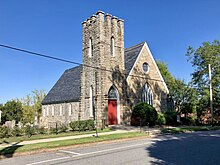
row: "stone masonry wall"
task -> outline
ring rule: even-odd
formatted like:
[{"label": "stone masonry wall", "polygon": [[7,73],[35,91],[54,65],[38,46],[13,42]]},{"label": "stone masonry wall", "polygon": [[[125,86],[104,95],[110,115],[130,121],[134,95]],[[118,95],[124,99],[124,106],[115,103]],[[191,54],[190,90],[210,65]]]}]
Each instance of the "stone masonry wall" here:
[{"label": "stone masonry wall", "polygon": [[[107,121],[108,96],[108,92],[111,86],[115,85],[119,92],[122,97],[122,91],[121,87],[123,83],[118,81],[116,85],[113,79],[115,75],[114,71],[117,70],[124,73],[124,21],[108,14],[105,15],[103,12],[99,11],[97,14],[92,16],[88,19],[82,23],[83,39],[83,65],[84,63],[83,71],[81,79],[81,97],[80,106],[81,114],[80,112],[81,119],[87,119],[92,117],[90,110],[90,87],[92,87],[95,109],[98,125],[102,125],[101,124],[103,120]],[[89,40],[92,39],[93,51],[92,55],[93,56],[89,57]],[[111,50],[111,38],[114,37],[114,56],[112,55]],[[92,68],[85,65],[93,66]],[[100,69],[96,69],[97,66]]]},{"label": "stone masonry wall", "polygon": [[58,127],[59,126],[63,124],[68,125],[71,121],[75,121],[78,120],[79,112],[79,102],[71,102],[69,103],[63,103],[57,104],[43,105],[42,108],[42,115],[40,119],[40,126],[42,127],[51,128],[55,128],[57,123]]},{"label": "stone masonry wall", "polygon": [[[134,77],[130,76],[127,78],[129,98],[132,103],[135,104],[140,101],[141,101],[141,96],[142,90],[145,84],[148,83],[152,91],[153,95],[153,99],[154,105],[153,105],[156,109],[158,111],[165,111],[167,108],[166,100],[168,92],[165,87],[163,82],[159,75],[158,71],[156,68],[154,61],[151,57],[148,50],[146,45],[144,45],[141,54],[140,54],[132,71],[131,70],[131,75],[137,75],[140,77]],[[145,62],[147,63],[149,67],[149,71],[146,73],[144,73],[143,66],[144,61]],[[155,80],[159,80],[160,81],[155,81]],[[139,78],[142,77],[144,78]]]}]

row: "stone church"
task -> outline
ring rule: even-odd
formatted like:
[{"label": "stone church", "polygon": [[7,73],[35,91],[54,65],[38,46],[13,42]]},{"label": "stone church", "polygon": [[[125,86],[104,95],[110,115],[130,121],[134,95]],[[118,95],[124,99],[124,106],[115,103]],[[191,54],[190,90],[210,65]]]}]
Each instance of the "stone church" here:
[{"label": "stone church", "polygon": [[99,11],[82,23],[82,65],[66,70],[46,96],[42,103],[42,116],[40,120],[40,125],[46,127],[54,126],[55,123],[62,124],[67,124],[72,121],[94,119],[99,127],[105,125],[129,124],[131,115],[132,107],[139,102],[145,102],[155,107],[157,111],[165,111],[167,108],[167,96],[169,92],[150,50],[146,42],[143,42],[128,48],[124,48],[124,20],[118,18],[106,13]]}]

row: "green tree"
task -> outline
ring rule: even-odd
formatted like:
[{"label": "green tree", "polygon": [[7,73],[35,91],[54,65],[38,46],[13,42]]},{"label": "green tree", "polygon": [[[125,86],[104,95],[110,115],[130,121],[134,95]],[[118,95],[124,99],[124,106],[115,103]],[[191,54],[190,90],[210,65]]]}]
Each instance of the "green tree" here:
[{"label": "green tree", "polygon": [[195,112],[196,108],[196,90],[192,87],[190,83],[188,85],[182,80],[176,78],[170,73],[168,69],[168,65],[163,62],[159,61],[156,61],[159,69],[168,87],[169,91],[169,95],[172,99],[174,103],[174,109],[178,111],[179,113],[186,114]]},{"label": "green tree", "polygon": [[209,79],[208,72],[209,74],[208,68],[208,64],[210,64],[211,65],[213,93],[213,106],[215,111],[219,111],[220,107],[220,55],[220,43],[218,40],[214,40],[212,43],[208,42],[204,42],[199,48],[195,49],[194,48],[190,46],[187,50],[187,52],[186,56],[188,57],[188,61],[191,62],[191,63],[194,68],[194,72],[192,74],[192,81],[195,87],[198,92],[199,104],[198,103],[200,112],[201,111],[206,110],[209,106]]},{"label": "green tree", "polygon": [[8,121],[15,120],[17,124],[21,119],[22,117],[22,103],[18,100],[12,100],[7,102],[4,105],[2,112],[2,122],[5,123],[3,122]]},{"label": "green tree", "polygon": [[33,92],[33,108],[35,113],[37,114],[38,118],[38,120],[42,112],[42,101],[46,95],[45,90],[36,90],[34,91]]},{"label": "green tree", "polygon": [[29,123],[33,124],[34,122],[34,114],[33,101],[33,97],[32,99],[31,95],[27,95],[26,97],[22,99],[22,108],[23,106],[22,110],[23,114],[22,119],[22,123],[24,124]]}]

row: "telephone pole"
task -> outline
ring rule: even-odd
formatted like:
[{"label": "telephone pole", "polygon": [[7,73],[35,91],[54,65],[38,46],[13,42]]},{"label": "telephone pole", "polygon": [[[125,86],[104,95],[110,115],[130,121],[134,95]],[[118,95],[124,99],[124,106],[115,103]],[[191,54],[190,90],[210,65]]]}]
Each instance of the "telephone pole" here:
[{"label": "telephone pole", "polygon": [[209,74],[210,89],[210,102],[211,116],[211,120],[212,126],[214,126],[213,115],[213,102],[212,89],[212,83],[211,78],[212,80],[211,71],[211,66],[212,65],[208,64]]}]

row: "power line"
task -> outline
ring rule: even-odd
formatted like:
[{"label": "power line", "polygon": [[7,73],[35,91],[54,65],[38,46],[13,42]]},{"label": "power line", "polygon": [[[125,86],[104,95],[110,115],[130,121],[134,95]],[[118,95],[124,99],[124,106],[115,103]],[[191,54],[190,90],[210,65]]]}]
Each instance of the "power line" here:
[{"label": "power line", "polygon": [[[51,56],[44,54],[31,51],[23,49],[10,46],[2,44],[0,44],[0,47],[2,47],[13,50],[22,52],[37,56],[44,57],[44,58],[48,58],[50,59],[59,61],[69,63],[76,65],[81,65],[85,67],[93,68],[99,70],[107,71],[113,73],[115,72],[111,70],[98,67],[95,67],[90,65],[84,64],[77,62],[72,61],[65,59],[60,58]],[[120,71],[120,74],[122,74],[126,76],[130,76],[133,77],[146,79],[148,80],[161,82],[166,83],[165,81],[151,78],[147,77],[140,76],[136,75],[132,75],[127,73],[121,73]],[[173,82],[169,82],[167,83],[171,83],[175,84]],[[184,84],[185,86],[187,85],[185,84]]]}]

